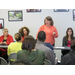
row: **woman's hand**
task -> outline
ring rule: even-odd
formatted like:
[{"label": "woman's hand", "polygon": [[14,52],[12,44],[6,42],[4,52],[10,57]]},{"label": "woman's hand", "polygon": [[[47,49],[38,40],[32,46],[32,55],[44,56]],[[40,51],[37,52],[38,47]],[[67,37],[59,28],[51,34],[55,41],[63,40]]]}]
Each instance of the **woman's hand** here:
[{"label": "woman's hand", "polygon": [[5,43],[4,41],[3,44],[7,45],[6,41]]},{"label": "woman's hand", "polygon": [[53,36],[54,35],[57,33],[53,32]]},{"label": "woman's hand", "polygon": [[0,42],[0,45],[4,44],[2,43],[4,42]]}]

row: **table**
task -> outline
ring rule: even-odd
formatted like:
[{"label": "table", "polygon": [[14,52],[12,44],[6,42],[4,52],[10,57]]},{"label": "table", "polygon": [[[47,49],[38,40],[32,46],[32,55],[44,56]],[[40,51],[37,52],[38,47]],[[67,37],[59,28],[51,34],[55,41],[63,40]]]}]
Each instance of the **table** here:
[{"label": "table", "polygon": [[[53,47],[55,51],[56,50],[73,50],[69,47]],[[59,60],[55,58],[55,64],[56,64],[58,63],[56,62],[61,63],[61,58],[59,62]],[[56,55],[55,56],[56,58]]]},{"label": "table", "polygon": [[0,48],[8,48],[8,45],[0,45]]},{"label": "table", "polygon": [[[71,50],[71,48],[69,47],[53,47],[55,51],[56,50]],[[9,45],[0,45],[0,48],[8,48]]]},{"label": "table", "polygon": [[71,50],[71,48],[69,47],[53,47],[55,51],[56,50]]}]

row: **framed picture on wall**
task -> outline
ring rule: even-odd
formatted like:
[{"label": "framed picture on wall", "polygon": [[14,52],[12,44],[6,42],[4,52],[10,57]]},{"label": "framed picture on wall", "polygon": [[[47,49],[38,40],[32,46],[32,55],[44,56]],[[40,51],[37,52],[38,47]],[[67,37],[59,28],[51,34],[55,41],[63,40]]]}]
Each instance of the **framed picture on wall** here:
[{"label": "framed picture on wall", "polygon": [[54,9],[54,12],[69,12],[69,9]]},{"label": "framed picture on wall", "polygon": [[23,15],[22,11],[8,11],[8,21],[23,21]]},{"label": "framed picture on wall", "polygon": [[75,22],[75,8],[73,11],[73,19]]},{"label": "framed picture on wall", "polygon": [[28,13],[29,12],[41,12],[41,9],[26,9]]},{"label": "framed picture on wall", "polygon": [[0,18],[0,29],[3,29],[4,27],[4,19],[2,18]]}]

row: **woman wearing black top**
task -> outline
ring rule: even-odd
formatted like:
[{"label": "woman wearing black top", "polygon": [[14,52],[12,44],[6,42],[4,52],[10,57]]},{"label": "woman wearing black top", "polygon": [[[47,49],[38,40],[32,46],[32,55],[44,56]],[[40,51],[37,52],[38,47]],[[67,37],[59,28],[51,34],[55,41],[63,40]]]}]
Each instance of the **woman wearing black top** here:
[{"label": "woman wearing black top", "polygon": [[[66,32],[66,36],[63,37],[63,41],[62,46],[67,47],[71,47],[71,43],[75,38],[73,35],[74,35],[73,29],[72,28],[68,28]],[[62,54],[63,56],[71,51],[69,50],[62,50]]]}]

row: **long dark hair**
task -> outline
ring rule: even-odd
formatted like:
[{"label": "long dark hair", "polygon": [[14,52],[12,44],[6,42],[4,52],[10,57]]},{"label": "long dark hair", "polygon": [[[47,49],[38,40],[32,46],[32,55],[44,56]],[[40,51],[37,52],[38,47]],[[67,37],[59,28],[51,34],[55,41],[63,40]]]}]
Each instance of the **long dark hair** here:
[{"label": "long dark hair", "polygon": [[[31,52],[32,49],[36,49],[35,48],[36,41],[33,36],[30,35],[25,37],[23,42],[22,45],[22,50],[29,50]],[[30,53],[29,52],[29,54],[30,54]]]},{"label": "long dark hair", "polygon": [[67,41],[68,39],[68,31],[71,30],[72,31],[71,40],[74,36],[73,37],[74,34],[73,29],[70,27],[69,27],[66,32],[66,37],[65,37]]},{"label": "long dark hair", "polygon": [[20,28],[19,32],[22,36],[23,37],[24,36],[23,29],[26,29],[27,33],[28,36],[30,31],[28,27],[24,26],[25,27]]}]

